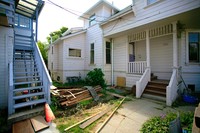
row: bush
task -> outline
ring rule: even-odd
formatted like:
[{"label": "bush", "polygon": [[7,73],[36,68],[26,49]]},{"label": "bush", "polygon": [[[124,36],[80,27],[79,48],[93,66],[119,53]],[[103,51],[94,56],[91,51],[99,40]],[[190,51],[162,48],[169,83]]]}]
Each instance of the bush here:
[{"label": "bush", "polygon": [[[151,132],[156,133],[168,133],[169,129],[169,125],[170,121],[174,120],[177,116],[177,114],[175,113],[168,113],[167,115],[157,116],[150,119],[145,122],[142,126],[142,127],[140,131],[143,133]],[[194,116],[193,112],[184,112],[180,113],[181,128],[182,127],[190,133],[192,130],[193,116]]]},{"label": "bush", "polygon": [[103,77],[104,77],[104,75],[101,69],[99,68],[95,68],[94,70],[90,71],[87,75],[86,80],[87,84],[91,85],[92,86],[100,85],[100,86],[104,88],[105,87],[106,87],[105,81]]}]

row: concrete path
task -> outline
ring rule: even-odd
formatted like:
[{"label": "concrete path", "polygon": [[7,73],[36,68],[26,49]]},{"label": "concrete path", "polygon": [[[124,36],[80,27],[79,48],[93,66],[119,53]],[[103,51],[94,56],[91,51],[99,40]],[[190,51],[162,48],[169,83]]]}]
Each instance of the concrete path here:
[{"label": "concrete path", "polygon": [[160,102],[148,99],[143,99],[145,98],[141,99],[136,99],[133,101],[129,101],[124,103],[121,108],[120,107],[117,111],[109,121],[104,127],[101,131],[101,133],[139,133],[143,123],[151,117],[156,116],[158,116],[164,114],[168,112],[180,110],[189,111],[194,111],[195,107],[189,106],[185,107],[175,108],[166,107],[164,102]]}]

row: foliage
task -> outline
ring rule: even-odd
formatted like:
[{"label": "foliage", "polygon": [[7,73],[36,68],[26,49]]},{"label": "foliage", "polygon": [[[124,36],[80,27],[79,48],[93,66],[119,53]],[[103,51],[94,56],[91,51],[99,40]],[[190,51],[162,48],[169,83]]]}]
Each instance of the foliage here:
[{"label": "foliage", "polygon": [[52,96],[51,98],[51,102],[50,106],[51,110],[55,113],[56,111],[59,107],[59,101],[55,98],[57,97]]},{"label": "foliage", "polygon": [[0,125],[1,129],[0,127],[0,133],[4,133],[8,132],[7,118],[7,110],[1,109],[0,112]]},{"label": "foliage", "polygon": [[40,41],[38,41],[37,44],[39,48],[42,55],[44,61],[47,66],[48,57],[47,54],[47,47],[48,45],[47,44]]},{"label": "foliage", "polygon": [[104,77],[104,75],[101,69],[99,68],[95,68],[95,69],[91,71],[87,74],[86,81],[89,85],[94,86],[99,85],[104,88],[105,87],[106,87],[105,81],[103,77]]},{"label": "foliage", "polygon": [[52,37],[52,42],[56,41],[59,37],[61,37],[63,33],[67,31],[69,29],[67,27],[63,27],[58,30],[50,33],[48,37],[47,38],[48,43],[51,44],[51,39]]},{"label": "foliage", "polygon": [[[141,131],[143,133],[151,132],[156,133],[160,133],[160,132],[164,133],[168,133],[169,129],[169,122],[173,120],[177,117],[177,114],[175,113],[168,113],[166,116],[165,114],[161,116],[156,116],[152,118],[151,118],[145,122],[142,126]],[[193,114],[194,116],[193,112],[181,112],[180,115],[181,127],[185,127],[183,128],[185,129],[189,132],[191,132],[192,128],[193,118]]]}]

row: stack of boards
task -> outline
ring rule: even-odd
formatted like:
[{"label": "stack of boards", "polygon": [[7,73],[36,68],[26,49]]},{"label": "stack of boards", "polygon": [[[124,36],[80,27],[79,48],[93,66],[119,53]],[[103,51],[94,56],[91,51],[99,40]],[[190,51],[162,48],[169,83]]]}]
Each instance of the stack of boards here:
[{"label": "stack of boards", "polygon": [[44,116],[39,115],[41,116],[38,116],[28,119],[18,122],[13,124],[12,128],[12,132],[15,133],[34,133],[40,131],[49,127],[48,123],[47,123],[43,117]]}]

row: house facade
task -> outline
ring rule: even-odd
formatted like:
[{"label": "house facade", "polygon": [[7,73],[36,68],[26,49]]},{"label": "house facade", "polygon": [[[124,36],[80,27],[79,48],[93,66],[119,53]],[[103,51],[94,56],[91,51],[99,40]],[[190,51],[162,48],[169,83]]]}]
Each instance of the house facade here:
[{"label": "house facade", "polygon": [[38,17],[44,5],[44,2],[40,0],[27,0],[25,1],[21,0],[17,1],[11,0],[1,0],[0,5],[0,51],[1,57],[0,64],[0,85],[1,83],[0,92],[0,108],[8,108],[8,112],[9,116],[19,111],[23,108],[31,109],[35,107],[40,104],[46,103],[50,103],[50,91],[49,91],[51,83],[52,82],[45,65],[43,60],[39,49],[36,43],[37,39],[38,25]]},{"label": "house facade", "polygon": [[[186,88],[190,88],[194,91],[200,91],[200,35],[199,31],[200,27],[199,21],[200,15],[200,0],[194,0],[190,1],[186,0],[176,0],[172,1],[168,0],[133,0],[133,4],[118,12],[110,12],[110,17],[109,17],[93,26],[87,27],[93,19],[95,13],[83,17],[85,22],[86,33],[84,51],[84,74],[96,67],[100,68],[103,70],[107,84],[117,85],[119,78],[123,79],[123,85],[129,87],[136,86],[136,97],[140,98],[147,90],[149,85],[150,90],[148,90],[152,95],[159,88],[154,86],[151,81],[154,74],[159,81],[166,82],[166,86],[162,87],[162,91],[161,95],[163,95],[167,105],[171,105],[178,95],[177,91]],[[95,10],[99,8],[94,8],[88,12]],[[90,57],[94,54],[94,59]],[[93,43],[94,44],[94,50],[93,51]]]}]

